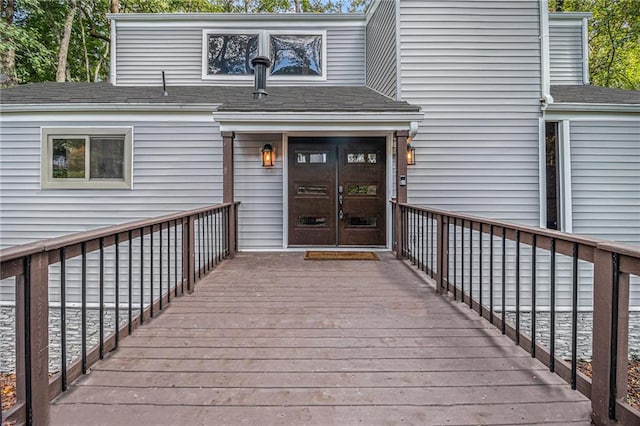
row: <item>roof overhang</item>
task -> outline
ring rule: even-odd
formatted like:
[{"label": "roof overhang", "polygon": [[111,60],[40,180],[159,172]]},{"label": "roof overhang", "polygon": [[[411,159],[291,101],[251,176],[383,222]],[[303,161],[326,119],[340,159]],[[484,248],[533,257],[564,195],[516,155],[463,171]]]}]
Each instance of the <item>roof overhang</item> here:
[{"label": "roof overhang", "polygon": [[157,112],[188,111],[189,112],[210,112],[215,110],[222,104],[161,104],[139,103],[72,103],[66,104],[59,103],[55,104],[3,104],[0,110],[0,113],[46,112],[72,112],[115,111],[134,111]]},{"label": "roof overhang", "polygon": [[424,120],[424,112],[327,112],[244,112],[220,111],[213,113],[215,121],[219,123],[221,131],[228,131],[248,133],[275,132],[295,132],[316,131],[320,130],[329,132],[374,131],[386,132],[390,131],[405,130],[415,133],[417,129],[417,125]]},{"label": "roof overhang", "polygon": [[550,120],[557,119],[566,119],[570,118],[577,119],[591,119],[622,118],[626,117],[635,120],[640,120],[640,104],[613,104],[591,103],[550,103],[543,111],[545,118]]}]

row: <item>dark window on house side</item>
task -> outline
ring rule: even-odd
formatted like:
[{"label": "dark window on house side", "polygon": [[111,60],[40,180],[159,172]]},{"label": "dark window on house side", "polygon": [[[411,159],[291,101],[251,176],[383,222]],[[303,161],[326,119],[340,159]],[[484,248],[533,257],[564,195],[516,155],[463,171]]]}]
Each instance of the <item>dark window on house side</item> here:
[{"label": "dark window on house side", "polygon": [[259,35],[255,34],[208,34],[207,39],[207,73],[210,75],[248,75],[253,74],[253,67],[250,60],[259,55],[258,54]]},{"label": "dark window on house side", "polygon": [[272,65],[271,70],[271,75],[297,76],[322,76],[322,35],[271,35],[270,40]]},{"label": "dark window on house side", "polygon": [[545,128],[546,188],[546,209],[547,229],[559,230],[561,225],[559,216],[560,210],[560,189],[559,185],[560,181],[559,174],[559,139],[558,122],[547,122]]}]

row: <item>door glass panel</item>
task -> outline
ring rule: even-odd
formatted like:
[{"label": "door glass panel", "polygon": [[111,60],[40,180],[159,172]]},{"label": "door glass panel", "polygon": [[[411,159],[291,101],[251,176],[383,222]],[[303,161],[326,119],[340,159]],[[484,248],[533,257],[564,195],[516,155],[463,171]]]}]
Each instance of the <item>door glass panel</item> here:
[{"label": "door glass panel", "polygon": [[326,163],[327,159],[327,154],[325,153],[310,153],[309,156],[309,162],[313,164],[314,163]]},{"label": "door glass panel", "polygon": [[351,196],[377,196],[377,185],[363,184],[349,184],[347,188],[347,194]]},{"label": "door glass panel", "polygon": [[319,216],[297,216],[297,226],[322,227],[326,227],[327,223],[327,218]]},{"label": "door glass panel", "polygon": [[297,165],[298,164],[303,164],[307,163],[307,154],[305,153],[298,152],[296,158]]},{"label": "door glass panel", "polygon": [[377,227],[377,216],[366,216],[362,217],[358,216],[351,216],[348,220],[348,226],[353,227]]},{"label": "door glass panel", "polygon": [[347,153],[347,162],[350,164],[377,164],[377,153],[364,153]]},{"label": "door glass panel", "polygon": [[324,196],[328,195],[328,190],[327,185],[321,184],[303,184],[296,186],[296,191],[297,195],[320,195]]}]

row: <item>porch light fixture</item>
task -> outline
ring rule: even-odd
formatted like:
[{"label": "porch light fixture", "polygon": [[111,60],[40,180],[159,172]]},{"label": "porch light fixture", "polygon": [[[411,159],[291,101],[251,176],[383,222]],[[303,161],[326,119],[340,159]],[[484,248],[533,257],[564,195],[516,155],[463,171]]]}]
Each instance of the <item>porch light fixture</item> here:
[{"label": "porch light fixture", "polygon": [[273,167],[274,163],[275,152],[271,144],[265,144],[261,150],[262,162],[262,166],[265,167]]},{"label": "porch light fixture", "polygon": [[407,165],[414,165],[416,164],[415,159],[415,148],[408,141],[407,146]]}]

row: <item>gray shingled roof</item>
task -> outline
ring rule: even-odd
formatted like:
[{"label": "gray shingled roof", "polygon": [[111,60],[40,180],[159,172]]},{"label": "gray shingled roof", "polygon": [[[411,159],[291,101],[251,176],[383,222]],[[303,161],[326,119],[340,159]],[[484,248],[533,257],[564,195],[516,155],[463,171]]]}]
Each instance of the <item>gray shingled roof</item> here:
[{"label": "gray shingled roof", "polygon": [[551,87],[551,94],[555,103],[586,103],[609,104],[640,104],[640,91],[625,90],[593,86],[577,85],[555,85]]},{"label": "gray shingled roof", "polygon": [[253,100],[253,88],[246,86],[168,86],[168,96],[163,96],[162,87],[122,86],[114,86],[108,83],[38,83],[17,86],[0,90],[0,104],[80,104],[84,103],[125,104],[221,104],[218,111],[259,112],[297,112],[308,111],[331,112],[412,112],[419,111],[420,107],[390,99],[365,87],[316,86],[268,87],[269,96],[264,100]]}]

